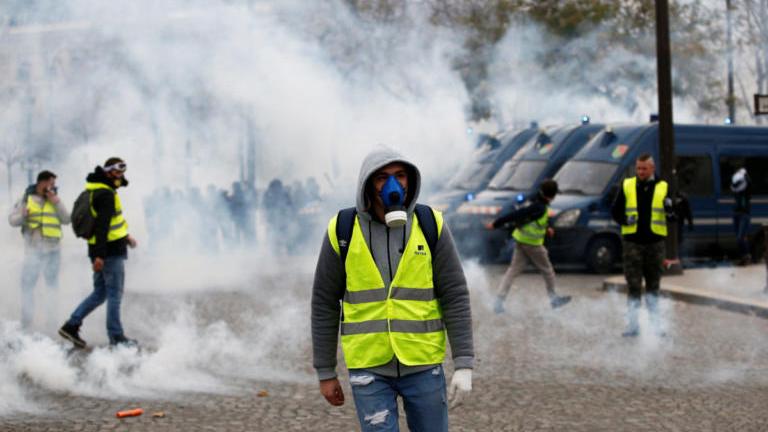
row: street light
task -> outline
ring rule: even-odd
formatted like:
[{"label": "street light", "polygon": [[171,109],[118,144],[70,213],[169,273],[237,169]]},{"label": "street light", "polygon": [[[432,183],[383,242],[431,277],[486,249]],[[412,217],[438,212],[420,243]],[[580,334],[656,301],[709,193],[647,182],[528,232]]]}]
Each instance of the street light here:
[{"label": "street light", "polygon": [[[675,151],[674,144],[672,98],[671,73],[671,57],[669,31],[669,9],[667,0],[656,0],[655,4],[656,18],[657,72],[659,116],[659,152],[662,178],[666,179],[669,183],[669,195],[674,204],[677,193],[677,184],[674,166]],[[666,269],[669,274],[682,274],[682,267],[678,258],[677,229],[677,223],[668,224],[668,234],[666,238]]]}]

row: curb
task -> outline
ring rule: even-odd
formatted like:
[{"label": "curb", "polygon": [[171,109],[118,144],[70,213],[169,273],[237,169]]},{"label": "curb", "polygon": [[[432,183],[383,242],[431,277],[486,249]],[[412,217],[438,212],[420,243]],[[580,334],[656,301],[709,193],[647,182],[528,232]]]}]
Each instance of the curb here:
[{"label": "curb", "polygon": [[[714,306],[722,309],[768,319],[768,301],[754,300],[750,300],[703,289],[693,289],[667,283],[662,283],[660,287],[660,294],[675,300],[701,305]],[[623,277],[612,277],[604,280],[602,289],[608,291],[612,291],[627,292],[627,284]]]}]

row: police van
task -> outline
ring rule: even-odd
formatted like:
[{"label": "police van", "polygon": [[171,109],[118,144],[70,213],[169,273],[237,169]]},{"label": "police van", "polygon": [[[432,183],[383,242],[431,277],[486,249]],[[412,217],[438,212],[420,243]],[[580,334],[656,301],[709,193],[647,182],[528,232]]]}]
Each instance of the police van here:
[{"label": "police van", "polygon": [[449,217],[463,201],[472,200],[477,193],[485,189],[491,179],[498,171],[504,162],[513,156],[537,130],[536,128],[527,128],[525,129],[511,129],[495,135],[486,135],[480,139],[477,147],[468,160],[449,182],[444,190],[428,199],[428,204],[433,208],[445,213],[445,217]]},{"label": "police van", "polygon": [[592,124],[585,121],[581,124],[564,126],[560,125],[543,128],[529,138],[525,145],[507,162],[491,180],[487,189],[476,196],[474,200],[463,203],[456,211],[456,215],[448,220],[459,250],[464,257],[477,257],[487,261],[501,261],[509,258],[510,252],[506,247],[510,234],[502,230],[487,230],[484,225],[520,203],[527,196],[536,192],[542,180],[552,177],[564,163],[576,153],[594,136],[604,127],[600,124]]},{"label": "police van", "polygon": [[[749,233],[752,256],[755,260],[762,256],[764,243],[761,226],[768,223],[768,145],[768,128],[753,127],[692,125],[674,125],[674,132],[678,189],[689,201],[693,217],[693,225],[686,225],[681,231],[680,255],[682,259],[713,258],[718,259],[735,256],[737,251],[732,209],[735,201],[730,188],[731,176],[740,168],[745,167],[752,181],[752,218]],[[615,270],[621,261],[621,242],[620,227],[611,219],[610,208],[623,179],[634,176],[635,159],[642,153],[651,153],[656,161],[656,175],[660,175],[657,123],[640,125],[621,125],[609,126],[599,133],[562,167],[555,177],[559,185],[560,193],[551,205],[556,235],[546,242],[552,261],[558,264],[586,265],[593,271],[603,273]]]}]

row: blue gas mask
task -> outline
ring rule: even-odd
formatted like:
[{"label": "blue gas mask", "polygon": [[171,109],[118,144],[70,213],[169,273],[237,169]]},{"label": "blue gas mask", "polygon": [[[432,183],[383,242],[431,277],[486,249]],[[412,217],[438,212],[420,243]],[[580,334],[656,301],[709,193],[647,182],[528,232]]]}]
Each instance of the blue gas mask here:
[{"label": "blue gas mask", "polygon": [[388,227],[400,227],[406,224],[407,220],[407,214],[404,207],[405,197],[405,191],[393,175],[390,175],[380,192],[380,196],[384,204],[385,210],[385,222]]}]

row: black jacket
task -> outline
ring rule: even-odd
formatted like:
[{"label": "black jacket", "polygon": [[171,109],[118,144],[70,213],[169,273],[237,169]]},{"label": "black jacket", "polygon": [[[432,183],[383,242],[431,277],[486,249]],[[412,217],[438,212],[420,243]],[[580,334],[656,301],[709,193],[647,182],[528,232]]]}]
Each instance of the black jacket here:
[{"label": "black jacket", "polygon": [[[109,231],[111,218],[114,214],[115,210],[114,192],[104,189],[98,189],[93,192],[93,198],[92,205],[97,214],[94,226],[94,234],[96,238],[95,244],[89,244],[88,253],[91,259],[98,257],[101,258],[117,256],[127,257],[127,237],[112,241],[107,241],[107,236]],[[87,176],[86,181],[93,183],[101,183],[107,185],[114,191],[115,187],[101,167],[96,167],[95,171]],[[121,181],[123,186],[127,186],[128,182],[125,178]]]},{"label": "black jacket", "polygon": [[496,219],[493,223],[493,228],[499,228],[507,225],[511,225],[515,227],[519,227],[524,225],[529,222],[537,219],[544,215],[547,210],[547,201],[538,193],[531,201],[529,205],[512,211],[505,214]]},{"label": "black jacket", "polygon": [[[664,237],[656,234],[651,231],[651,215],[652,201],[655,187],[659,180],[655,178],[643,182],[637,179],[637,204],[638,210],[637,231],[632,234],[628,234],[623,236],[625,240],[635,243],[642,244],[649,244],[664,240]],[[623,180],[619,185],[616,197],[611,210],[613,220],[620,225],[627,225],[626,214],[626,197],[623,190]],[[665,203],[665,209],[668,213],[673,210]]]}]

